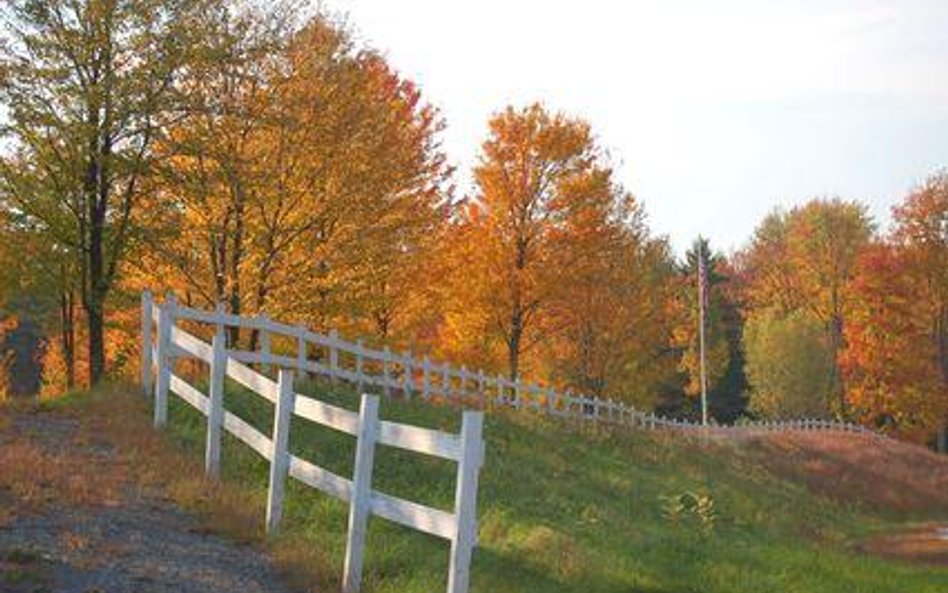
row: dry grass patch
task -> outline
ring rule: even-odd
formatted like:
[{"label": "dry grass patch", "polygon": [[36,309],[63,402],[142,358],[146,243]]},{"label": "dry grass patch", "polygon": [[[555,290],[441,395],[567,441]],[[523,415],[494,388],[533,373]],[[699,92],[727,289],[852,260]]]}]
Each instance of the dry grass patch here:
[{"label": "dry grass patch", "polygon": [[205,475],[201,459],[187,453],[164,434],[153,429],[150,413],[144,401],[127,394],[138,392],[128,388],[114,386],[103,389],[81,409],[81,437],[93,443],[108,446],[114,451],[113,460],[114,468],[135,482],[142,493],[159,495],[200,514],[208,530],[245,543],[260,540],[263,534],[264,506],[254,495],[235,485],[222,481],[209,480]]},{"label": "dry grass patch", "polygon": [[755,442],[758,462],[784,477],[804,483],[810,490],[834,500],[846,502],[856,501],[876,509],[906,513],[948,513],[948,457],[937,454],[918,446],[890,439],[880,440],[862,435],[787,433],[758,438]]},{"label": "dry grass patch", "polygon": [[38,512],[53,503],[81,506],[114,502],[118,498],[121,488],[121,479],[109,471],[107,461],[100,455],[77,446],[68,438],[60,443],[48,443],[44,440],[42,420],[37,416],[27,416],[22,425],[7,415],[4,444],[0,449],[0,499],[7,499],[4,512],[0,514],[0,521],[8,520],[18,511]]}]

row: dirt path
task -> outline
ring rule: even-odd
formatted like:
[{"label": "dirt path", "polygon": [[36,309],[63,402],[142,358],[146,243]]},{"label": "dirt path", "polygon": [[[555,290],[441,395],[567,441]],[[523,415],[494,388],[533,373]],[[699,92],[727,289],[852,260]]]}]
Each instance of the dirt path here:
[{"label": "dirt path", "polygon": [[182,511],[166,500],[161,488],[148,487],[133,479],[110,445],[83,430],[78,419],[67,414],[37,411],[0,414],[0,591],[11,593],[120,593],[181,592],[186,593],[287,592],[259,549],[207,533],[198,517]]}]

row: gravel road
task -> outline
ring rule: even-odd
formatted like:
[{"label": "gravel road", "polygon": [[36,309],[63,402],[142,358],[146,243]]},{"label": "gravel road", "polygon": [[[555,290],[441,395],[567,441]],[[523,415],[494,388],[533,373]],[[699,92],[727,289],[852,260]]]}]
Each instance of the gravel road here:
[{"label": "gravel road", "polygon": [[[290,591],[278,579],[262,552],[250,545],[235,543],[205,532],[198,518],[180,510],[156,492],[145,493],[131,485],[124,485],[117,497],[114,492],[88,504],[64,504],[48,494],[42,505],[24,504],[23,497],[0,479],[0,510],[5,510],[6,520],[0,522],[0,593],[153,593],[166,592],[195,593],[281,593]],[[14,447],[26,440],[52,455],[62,456],[63,451],[100,464],[103,475],[109,473],[109,449],[75,440],[76,420],[43,413],[13,415],[0,432],[0,447]],[[28,473],[29,467],[13,468]]]}]

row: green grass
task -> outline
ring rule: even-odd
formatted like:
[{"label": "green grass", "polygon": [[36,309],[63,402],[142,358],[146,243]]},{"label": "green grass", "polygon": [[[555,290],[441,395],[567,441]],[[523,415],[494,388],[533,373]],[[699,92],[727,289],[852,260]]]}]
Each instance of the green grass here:
[{"label": "green grass", "polygon": [[[874,513],[855,504],[840,505],[769,473],[740,445],[714,445],[571,425],[528,415],[488,414],[485,427],[487,457],[481,475],[479,498],[479,542],[472,568],[472,592],[560,592],[843,593],[948,592],[948,569],[902,564],[858,554],[853,543],[867,534],[888,528],[908,518]],[[449,543],[373,517],[369,523],[363,590],[380,593],[434,592],[445,588]],[[319,557],[323,582],[339,583],[345,546],[347,505],[291,480],[288,486],[282,536],[309,546]],[[377,452],[373,488],[449,511],[453,505],[455,464],[381,446]],[[350,476],[355,442],[353,438],[295,417],[291,429],[291,452],[346,477]],[[222,453],[223,477],[251,489],[262,506],[266,495],[267,467],[264,461],[228,435]],[[456,432],[460,416],[456,409],[382,399],[381,417]],[[168,430],[195,455],[203,455],[204,419],[173,396]],[[269,434],[274,410],[265,400],[230,386],[224,402],[227,408]],[[713,522],[692,513],[671,519],[667,499],[688,492],[709,497],[713,504]],[[358,401],[354,392],[311,385],[302,390],[323,399],[356,410]]]}]

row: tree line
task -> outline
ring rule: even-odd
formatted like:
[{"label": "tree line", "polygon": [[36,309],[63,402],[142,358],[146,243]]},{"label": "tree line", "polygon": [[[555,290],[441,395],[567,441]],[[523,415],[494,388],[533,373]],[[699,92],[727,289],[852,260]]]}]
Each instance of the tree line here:
[{"label": "tree line", "polygon": [[[457,190],[451,161],[440,143],[446,120],[380,53],[358,42],[344,22],[298,2],[238,3],[225,0],[12,0],[2,10],[4,36],[0,52],[0,289],[6,335],[27,320],[41,329],[42,389],[54,392],[133,373],[139,344],[136,306],[139,290],[173,290],[190,305],[278,318],[427,354],[483,370],[690,417],[698,414],[697,272],[699,253],[708,271],[707,359],[711,414],[719,423],[752,417],[829,416],[856,420],[924,442],[948,422],[948,175],[935,173],[893,209],[893,230],[882,233],[862,202],[823,197],[765,217],[744,249],[724,255],[700,237],[683,258],[676,258],[666,238],[650,231],[642,203],[617,180],[611,160],[587,122],[537,104],[502,108],[489,119],[469,189]],[[254,348],[260,336],[234,329],[227,339],[233,348]]]}]

